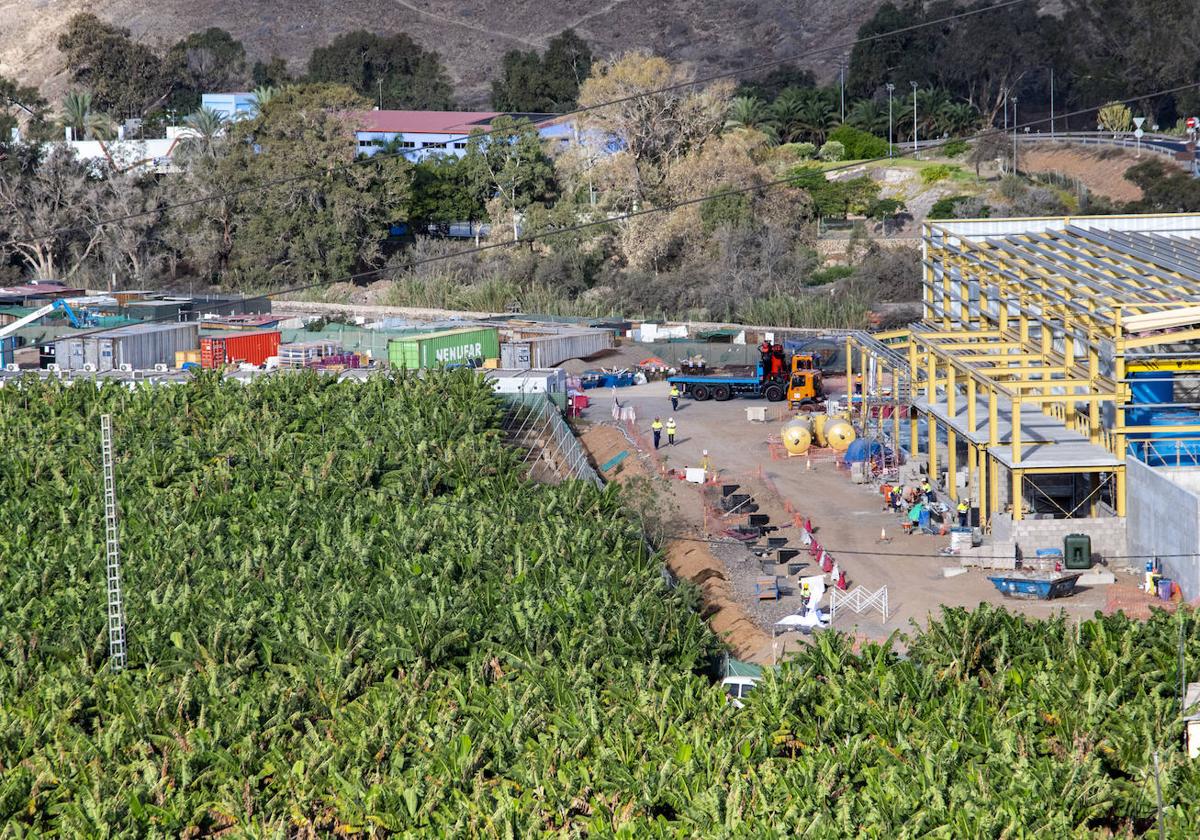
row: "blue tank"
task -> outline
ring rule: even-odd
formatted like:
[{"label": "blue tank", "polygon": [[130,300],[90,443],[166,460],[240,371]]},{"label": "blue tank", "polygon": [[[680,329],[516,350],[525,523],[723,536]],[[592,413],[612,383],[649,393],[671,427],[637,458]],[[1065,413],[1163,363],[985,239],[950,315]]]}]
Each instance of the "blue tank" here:
[{"label": "blue tank", "polygon": [[[1174,402],[1174,381],[1172,373],[1160,371],[1144,371],[1131,374],[1131,404],[1159,405]],[[1126,425],[1150,425],[1152,416],[1158,409],[1127,408],[1125,416]],[[1134,435],[1130,439],[1142,439],[1145,435]]]},{"label": "blue tank", "polygon": [[1169,410],[1146,410],[1147,417],[1142,424],[1153,426],[1196,426],[1196,433],[1163,432],[1151,433],[1148,440],[1134,442],[1135,452],[1140,450],[1139,458],[1151,466],[1200,466],[1200,413],[1193,411]]}]

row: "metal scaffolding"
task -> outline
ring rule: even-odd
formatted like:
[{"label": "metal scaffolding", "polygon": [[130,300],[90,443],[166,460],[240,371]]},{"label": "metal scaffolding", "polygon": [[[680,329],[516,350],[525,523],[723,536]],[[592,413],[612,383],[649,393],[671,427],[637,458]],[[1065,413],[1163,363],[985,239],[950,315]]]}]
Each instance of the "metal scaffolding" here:
[{"label": "metal scaffolding", "polygon": [[[944,432],[948,496],[957,501],[958,453],[965,453],[968,490],[983,523],[1007,506],[1016,522],[1024,515],[1027,490],[1037,476],[1084,476],[1088,514],[1125,516],[1125,459],[1130,439],[1154,435],[1158,447],[1166,436],[1198,433],[1194,425],[1129,425],[1126,421],[1131,402],[1130,374],[1142,370],[1200,370],[1200,351],[1189,345],[1200,337],[1200,215],[1169,215],[1051,219],[971,220],[925,223],[922,250],[923,319],[908,330],[866,337],[857,333],[846,337],[850,365],[869,373],[860,401],[864,406],[878,398],[881,378],[897,383],[892,390],[910,397],[908,452],[926,454],[930,476],[939,474],[939,439]],[[899,413],[894,413],[893,442],[901,444]],[[926,421],[925,435],[919,435],[918,416]],[[1166,359],[1153,350],[1170,345]]]},{"label": "metal scaffolding", "polygon": [[126,662],[126,638],[121,583],[119,540],[115,483],[111,416],[107,414],[101,416],[103,479],[105,519],[107,618],[111,667],[115,673],[124,669]]}]

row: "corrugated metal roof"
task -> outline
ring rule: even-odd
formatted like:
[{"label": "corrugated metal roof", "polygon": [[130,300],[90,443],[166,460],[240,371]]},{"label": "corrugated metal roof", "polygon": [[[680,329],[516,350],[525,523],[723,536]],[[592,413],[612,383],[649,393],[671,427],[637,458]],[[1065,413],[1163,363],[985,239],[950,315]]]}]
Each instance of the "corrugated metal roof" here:
[{"label": "corrugated metal roof", "polygon": [[455,335],[475,332],[479,332],[485,330],[496,330],[495,326],[480,326],[476,327],[464,327],[403,336],[394,340],[411,341],[421,341]]},{"label": "corrugated metal roof", "polygon": [[[99,332],[91,333],[85,337],[110,338],[169,331],[185,327],[196,328],[197,324],[188,322],[172,322],[170,323],[137,323]],[[60,338],[71,338],[71,335],[65,335]]]},{"label": "corrugated metal roof", "polygon": [[494,119],[500,116],[524,117],[536,125],[554,119],[555,115],[541,114],[510,113],[490,111],[430,111],[375,110],[354,113],[353,117],[358,125],[357,131],[414,134],[439,134],[456,133],[467,134],[476,129],[486,130]]}]

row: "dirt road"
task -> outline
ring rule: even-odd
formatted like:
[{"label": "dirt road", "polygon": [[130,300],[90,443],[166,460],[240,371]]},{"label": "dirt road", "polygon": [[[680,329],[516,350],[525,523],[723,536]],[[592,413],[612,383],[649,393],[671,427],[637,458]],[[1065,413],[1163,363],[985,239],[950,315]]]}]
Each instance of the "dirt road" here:
[{"label": "dirt road", "polygon": [[[675,417],[679,430],[676,446],[664,446],[645,460],[650,469],[698,466],[705,448],[723,481],[741,484],[771,513],[771,523],[783,526],[777,534],[798,542],[800,532],[792,525],[788,507],[811,520],[816,536],[846,572],[852,587],[887,588],[889,612],[886,622],[878,612],[836,616],[835,627],[876,641],[940,613],[943,606],[973,607],[982,602],[995,603],[1040,618],[1059,613],[1087,618],[1106,605],[1103,587],[1084,591],[1069,599],[1052,602],[1009,601],[998,594],[981,571],[944,579],[942,568],[959,565],[956,559],[938,554],[950,538],[902,534],[897,515],[882,510],[881,499],[872,486],[852,484],[847,473],[837,468],[831,453],[817,453],[811,458],[773,459],[767,435],[778,435],[784,415],[779,405],[751,400],[700,403],[683,399],[678,411],[672,412],[665,382],[616,390],[616,399],[637,411],[637,429],[644,447],[650,449],[649,424],[656,417]],[[801,607],[798,593],[776,602],[759,602],[754,596],[754,578],[761,574],[757,561],[743,546],[722,544],[723,540],[711,544],[694,542],[722,563],[726,590],[734,592],[744,611],[762,632],[765,643],[756,652],[739,651],[760,663],[782,653],[800,637],[790,634],[771,645],[771,624]],[[700,488],[673,480],[669,489],[680,502],[678,515],[680,531],[699,536],[706,526]],[[612,390],[588,392],[593,402],[586,414],[595,421],[611,422]],[[771,422],[754,424],[746,419],[746,407],[767,405]],[[721,523],[708,523],[709,536],[720,535]],[[886,530],[888,542],[880,543],[881,530]],[[813,566],[800,573],[812,574]]]}]

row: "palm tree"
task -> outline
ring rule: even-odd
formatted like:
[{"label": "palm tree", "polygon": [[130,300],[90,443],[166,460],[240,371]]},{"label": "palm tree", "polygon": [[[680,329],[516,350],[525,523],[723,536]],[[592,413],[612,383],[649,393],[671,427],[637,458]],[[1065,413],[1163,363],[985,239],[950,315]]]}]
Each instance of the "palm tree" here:
[{"label": "palm tree", "polygon": [[90,139],[111,140],[117,135],[117,127],[115,122],[108,114],[96,113],[91,110],[93,100],[91,93],[84,91],[73,91],[66,94],[63,101],[63,114],[60,119],[62,126],[71,128],[73,140]]},{"label": "palm tree", "polygon": [[942,135],[945,131],[941,118],[944,109],[954,104],[948,92],[941,89],[928,89],[917,92],[918,124],[921,137],[926,139]]},{"label": "palm tree", "polygon": [[777,135],[780,142],[787,143],[795,142],[803,136],[803,131],[801,125],[801,114],[804,104],[804,95],[802,90],[795,88],[786,88],[776,98],[771,107],[771,116],[776,128]]},{"label": "palm tree", "polygon": [[849,112],[847,122],[858,129],[880,136],[886,136],[888,129],[888,116],[887,109],[879,103],[871,99],[865,99],[854,103]]},{"label": "palm tree", "polygon": [[962,136],[971,132],[978,126],[980,119],[980,114],[974,106],[964,102],[958,103],[945,103],[938,113],[938,120],[939,128],[942,132],[951,136]]},{"label": "palm tree", "polygon": [[85,120],[85,133],[87,137],[102,140],[111,140],[116,138],[118,134],[118,129],[115,121],[108,114],[100,113],[89,113]]},{"label": "palm tree", "polygon": [[836,122],[833,104],[828,95],[823,91],[813,89],[805,92],[804,102],[800,111],[800,125],[813,143],[820,145],[824,143],[827,133],[834,127]]},{"label": "palm tree", "polygon": [[726,130],[739,130],[758,131],[773,134],[775,125],[770,111],[763,101],[755,97],[743,96],[734,98],[730,104],[724,126]]},{"label": "palm tree", "polygon": [[213,156],[219,140],[224,131],[227,121],[220,113],[208,108],[201,108],[200,110],[187,116],[184,120],[184,124],[189,130],[183,141],[188,150],[206,156]]},{"label": "palm tree", "polygon": [[72,130],[74,139],[81,139],[85,138],[87,120],[91,111],[92,95],[85,91],[71,91],[66,94],[63,100],[63,114],[60,121],[63,126]]},{"label": "palm tree", "polygon": [[261,85],[254,89],[253,94],[255,96],[257,108],[260,110],[268,104],[278,92],[277,88],[270,85]]}]

